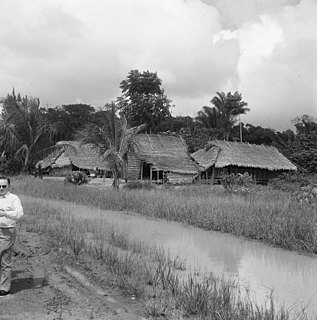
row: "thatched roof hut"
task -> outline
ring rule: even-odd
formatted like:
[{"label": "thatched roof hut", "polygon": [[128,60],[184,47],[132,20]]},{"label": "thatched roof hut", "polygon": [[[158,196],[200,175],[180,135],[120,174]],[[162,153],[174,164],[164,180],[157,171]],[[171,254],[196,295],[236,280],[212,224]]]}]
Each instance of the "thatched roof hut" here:
[{"label": "thatched roof hut", "polygon": [[130,155],[128,165],[128,178],[133,180],[138,179],[163,180],[165,175],[170,182],[185,182],[192,181],[194,176],[198,175],[198,167],[187,152],[186,144],[180,136],[175,136],[160,134],[136,134],[137,147],[134,153]]},{"label": "thatched roof hut", "polygon": [[201,168],[200,172],[209,171],[214,176],[221,173],[240,173],[249,172],[255,179],[267,181],[272,177],[284,171],[297,171],[297,167],[293,164],[274,147],[272,146],[258,145],[246,143],[214,140],[208,143],[204,149],[199,150],[191,155],[194,160],[198,163]]},{"label": "thatched roof hut", "polygon": [[[54,171],[71,171],[75,169],[91,171],[97,168],[104,171],[109,171],[110,169],[108,164],[100,158],[99,154],[90,145],[86,145],[80,146],[80,143],[77,141],[61,141],[56,143],[56,149],[44,159],[38,162],[37,166],[41,165],[41,169],[45,170],[49,169]],[[51,173],[55,176],[57,174]]]}]

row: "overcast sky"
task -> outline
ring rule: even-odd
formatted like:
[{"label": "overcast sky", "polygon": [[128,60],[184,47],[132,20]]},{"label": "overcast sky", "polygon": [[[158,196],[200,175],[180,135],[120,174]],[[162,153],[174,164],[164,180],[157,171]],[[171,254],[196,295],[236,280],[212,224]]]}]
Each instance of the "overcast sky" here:
[{"label": "overcast sky", "polygon": [[119,86],[132,69],[155,72],[162,81],[162,87],[175,106],[171,109],[173,116],[184,115],[195,116],[204,105],[211,106],[210,101],[217,91],[232,92],[239,90],[251,111],[240,119],[244,122],[280,130],[293,128],[290,120],[305,113],[317,118],[317,0],[44,0],[0,0],[0,96],[5,97],[13,88],[22,94],[40,98],[42,105],[52,107],[63,104],[86,103],[98,108],[115,99],[121,94]]}]

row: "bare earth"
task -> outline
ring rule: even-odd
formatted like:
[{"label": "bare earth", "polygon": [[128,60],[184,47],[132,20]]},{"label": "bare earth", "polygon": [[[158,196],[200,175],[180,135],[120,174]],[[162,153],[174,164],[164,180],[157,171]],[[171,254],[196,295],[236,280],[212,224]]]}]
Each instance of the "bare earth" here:
[{"label": "bare earth", "polygon": [[98,319],[143,319],[140,303],[125,296],[113,288],[102,289],[94,283],[93,275],[84,269],[84,264],[73,262],[68,254],[60,249],[52,249],[45,239],[34,233],[28,232],[22,228],[18,232],[18,238],[13,259],[13,269],[12,296],[0,298],[0,320],[13,320],[17,319],[32,320],[58,320],[65,319],[69,320]]}]

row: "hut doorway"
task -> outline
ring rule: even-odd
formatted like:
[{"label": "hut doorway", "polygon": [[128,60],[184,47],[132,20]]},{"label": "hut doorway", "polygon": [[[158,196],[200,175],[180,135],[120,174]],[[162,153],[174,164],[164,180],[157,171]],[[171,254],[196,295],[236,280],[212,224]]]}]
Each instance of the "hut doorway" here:
[{"label": "hut doorway", "polygon": [[142,176],[141,174],[141,179],[150,179],[151,173],[151,165],[147,163],[143,162],[141,165],[141,170]]},{"label": "hut doorway", "polygon": [[160,183],[160,182],[163,183],[164,179],[164,171],[160,170],[156,170],[152,165],[147,163],[143,163],[141,169],[141,174],[142,172],[141,179],[153,181]]}]

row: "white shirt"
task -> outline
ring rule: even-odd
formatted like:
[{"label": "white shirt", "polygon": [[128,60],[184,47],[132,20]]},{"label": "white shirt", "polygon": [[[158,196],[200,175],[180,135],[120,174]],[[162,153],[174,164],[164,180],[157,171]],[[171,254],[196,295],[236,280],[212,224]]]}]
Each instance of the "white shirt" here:
[{"label": "white shirt", "polygon": [[0,195],[0,209],[2,209],[6,211],[7,216],[5,217],[0,217],[0,228],[8,228],[15,227],[16,223],[16,221],[22,217],[23,215],[23,210],[20,199],[15,195],[9,192],[4,196],[2,198]]}]

